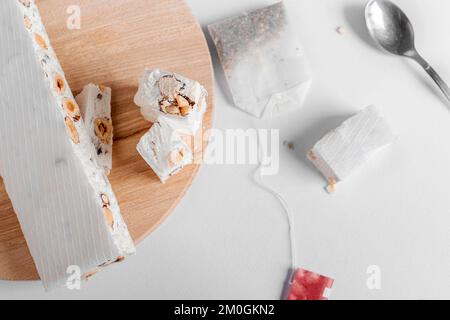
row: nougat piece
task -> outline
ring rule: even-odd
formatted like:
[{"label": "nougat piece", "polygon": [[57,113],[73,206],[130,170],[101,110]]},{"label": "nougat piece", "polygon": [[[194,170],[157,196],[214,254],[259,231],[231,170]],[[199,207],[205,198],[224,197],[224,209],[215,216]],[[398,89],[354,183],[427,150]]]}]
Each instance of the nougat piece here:
[{"label": "nougat piece", "polygon": [[111,88],[93,84],[89,84],[84,87],[82,92],[75,98],[80,107],[82,117],[92,142],[94,145],[99,165],[104,168],[106,174],[109,175],[112,169],[113,137],[113,125],[111,115]]},{"label": "nougat piece", "polygon": [[173,128],[182,133],[188,135],[195,135],[202,125],[203,116],[207,109],[206,99],[207,93],[204,87],[198,82],[175,73],[158,70],[146,70],[140,80],[139,88],[134,100],[135,104],[141,108],[142,115],[150,122],[156,122],[161,118]]},{"label": "nougat piece", "polygon": [[166,122],[162,118],[152,126],[152,127],[141,139],[137,147],[139,153],[160,179],[164,183],[172,176],[179,172],[183,167],[193,162],[193,155],[191,150],[178,133]]},{"label": "nougat piece", "polygon": [[0,86],[2,93],[0,97],[0,162],[2,177],[43,284],[47,290],[66,285],[69,270],[75,266],[83,275],[102,268],[136,252],[134,244],[121,215],[119,205],[106,175],[95,159],[96,153],[81,116],[81,112],[72,94],[59,62],[51,45],[34,0],[2,0],[0,4],[0,71]]},{"label": "nougat piece", "polygon": [[308,154],[309,159],[323,175],[327,179],[328,183],[327,191],[334,192],[337,183],[347,178],[361,167],[376,153],[394,142],[395,136],[389,124],[382,116],[379,108],[373,106],[369,106],[343,123],[340,127],[334,130],[321,139]]},{"label": "nougat piece", "polygon": [[298,269],[295,273],[293,278],[293,282],[288,295],[288,300],[328,300],[331,293],[331,290],[334,283],[334,279],[303,269]]}]

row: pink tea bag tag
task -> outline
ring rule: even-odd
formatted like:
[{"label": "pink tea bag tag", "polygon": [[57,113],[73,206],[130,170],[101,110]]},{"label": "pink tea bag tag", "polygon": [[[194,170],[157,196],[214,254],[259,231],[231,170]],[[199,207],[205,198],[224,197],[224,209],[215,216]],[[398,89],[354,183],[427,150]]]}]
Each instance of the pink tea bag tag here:
[{"label": "pink tea bag tag", "polygon": [[308,271],[304,269],[297,269],[294,275],[292,280],[292,284],[288,296],[288,300],[328,300],[330,296],[332,287],[334,282],[334,279],[312,272]]}]

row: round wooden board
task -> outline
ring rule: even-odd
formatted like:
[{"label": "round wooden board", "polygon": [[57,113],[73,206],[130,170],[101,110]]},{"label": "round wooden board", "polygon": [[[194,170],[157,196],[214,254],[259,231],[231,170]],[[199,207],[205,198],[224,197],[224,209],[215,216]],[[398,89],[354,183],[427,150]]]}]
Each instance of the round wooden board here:
[{"label": "round wooden board", "polygon": [[[133,238],[137,243],[145,238],[169,215],[188,189],[198,170],[198,165],[189,166],[164,185],[160,183],[157,177],[137,153],[136,146],[140,138],[152,125],[143,119],[133,101],[138,85],[138,80],[146,67],[173,71],[198,81],[206,87],[209,93],[208,110],[204,123],[204,132],[211,127],[213,103],[213,72],[209,51],[202,31],[184,0],[39,0],[38,4],[49,35],[74,93],[80,92],[83,86],[91,82],[110,86],[114,92],[112,105],[115,133],[113,168],[110,179],[121,206],[122,211]],[[18,222],[0,179],[0,280],[35,280],[39,279]],[[67,29],[68,8],[77,4],[81,9],[81,30],[71,30]],[[206,143],[203,133],[198,133],[195,146],[196,159],[201,160],[203,147]]]}]

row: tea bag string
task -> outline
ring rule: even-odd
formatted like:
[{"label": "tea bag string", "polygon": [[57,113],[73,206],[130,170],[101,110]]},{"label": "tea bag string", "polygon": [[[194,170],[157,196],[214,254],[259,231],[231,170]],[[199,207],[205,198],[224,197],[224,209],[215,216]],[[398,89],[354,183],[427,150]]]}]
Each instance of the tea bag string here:
[{"label": "tea bag string", "polygon": [[254,182],[261,188],[267,192],[271,194],[278,200],[282,207],[285,213],[289,230],[290,249],[291,261],[291,274],[289,278],[290,285],[292,284],[295,271],[297,267],[296,254],[296,246],[295,231],[293,215],[289,205],[283,196],[283,195],[278,192],[271,187],[265,182],[263,177],[262,170],[265,165],[265,160],[262,148],[260,136],[258,134],[258,157],[259,165],[255,172],[254,177]]}]

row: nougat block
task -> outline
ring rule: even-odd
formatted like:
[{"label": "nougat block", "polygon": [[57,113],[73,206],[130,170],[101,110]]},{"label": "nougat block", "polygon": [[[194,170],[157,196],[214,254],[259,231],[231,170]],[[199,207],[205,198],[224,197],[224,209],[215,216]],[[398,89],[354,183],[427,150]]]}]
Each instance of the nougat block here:
[{"label": "nougat block", "polygon": [[327,179],[328,183],[327,191],[334,192],[337,184],[350,176],[366,163],[376,153],[394,142],[395,136],[389,124],[381,114],[380,109],[374,106],[369,106],[357,114],[346,121],[339,127],[328,134],[317,143],[308,155],[309,159],[323,175]]},{"label": "nougat block", "polygon": [[152,127],[141,139],[137,147],[139,153],[160,179],[164,183],[172,176],[179,172],[183,167],[193,162],[193,155],[191,150],[178,133],[166,122],[162,118],[152,126]]},{"label": "nougat block", "polygon": [[99,165],[104,168],[106,174],[109,175],[112,169],[113,137],[113,125],[111,115],[111,88],[99,85],[89,84],[84,87],[82,92],[75,98],[80,107],[82,116],[92,142],[94,145]]},{"label": "nougat block", "polygon": [[72,94],[59,62],[50,43],[35,2],[31,0],[1,0],[0,5],[0,86],[1,90],[0,101],[0,167],[6,190],[12,202],[30,251],[44,286],[48,290],[66,285],[69,270],[75,266],[83,274],[89,274],[134,253],[136,248],[121,215],[118,202],[102,167],[97,164],[95,149],[81,116],[81,111]]}]

